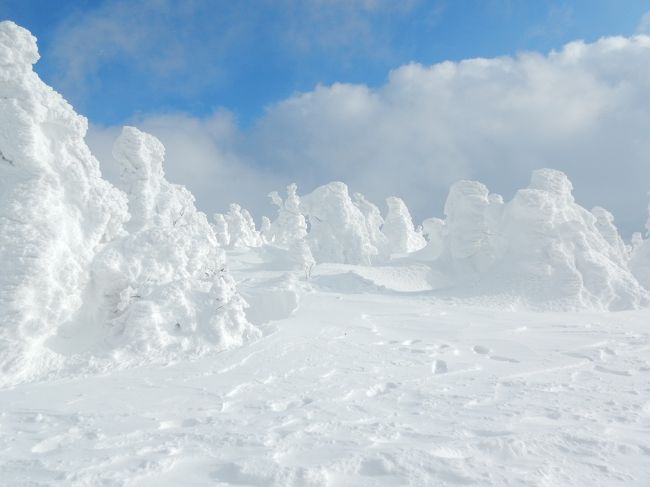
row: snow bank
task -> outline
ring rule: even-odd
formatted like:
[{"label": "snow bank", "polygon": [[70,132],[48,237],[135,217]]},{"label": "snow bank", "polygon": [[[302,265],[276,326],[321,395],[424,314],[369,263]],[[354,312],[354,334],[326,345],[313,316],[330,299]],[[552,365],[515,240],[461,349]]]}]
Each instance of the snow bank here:
[{"label": "snow bank", "polygon": [[88,123],[66,101],[38,78],[31,65],[39,59],[34,36],[11,22],[1,22],[0,31],[0,259],[4,267],[0,277],[0,355],[1,383],[6,384],[32,379],[72,364],[89,364],[104,357],[104,366],[124,365],[118,361],[127,355],[141,361],[179,351],[200,351],[233,345],[256,332],[243,316],[243,301],[238,297],[232,279],[224,269],[224,255],[218,250],[215,236],[204,215],[196,211],[190,192],[165,180],[162,165],[164,149],[157,139],[127,127],[115,147],[115,157],[121,162],[123,193],[101,178],[99,165],[84,142]]},{"label": "snow bank", "polygon": [[[519,190],[508,204],[504,204],[500,196],[490,194],[485,186],[477,182],[461,181],[451,188],[445,209],[442,252],[432,265],[449,276],[459,294],[507,294],[535,308],[548,309],[590,309],[619,310],[649,305],[649,292],[641,286],[628,267],[628,255],[609,214],[600,209],[592,213],[575,203],[570,182],[564,173],[549,169],[534,171],[528,188]],[[439,240],[431,245],[440,245]]]}]

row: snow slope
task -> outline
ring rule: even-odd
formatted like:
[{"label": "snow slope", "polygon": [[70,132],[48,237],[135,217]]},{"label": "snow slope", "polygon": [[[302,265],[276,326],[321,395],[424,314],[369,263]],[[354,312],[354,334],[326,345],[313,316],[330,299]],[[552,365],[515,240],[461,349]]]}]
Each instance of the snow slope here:
[{"label": "snow slope", "polygon": [[[296,314],[263,326],[265,336],[250,344],[218,355],[165,367],[143,367],[95,376],[28,384],[0,391],[0,458],[2,485],[147,486],[378,486],[382,485],[443,486],[647,486],[650,481],[650,335],[648,310],[619,313],[557,313],[511,312],[449,303],[426,294],[374,289],[351,292],[344,285],[349,268],[329,266],[330,288],[314,285],[311,292],[304,291]],[[281,272],[262,271],[254,250],[230,255],[237,281],[281,278]],[[332,289],[338,274],[343,293]]]}]

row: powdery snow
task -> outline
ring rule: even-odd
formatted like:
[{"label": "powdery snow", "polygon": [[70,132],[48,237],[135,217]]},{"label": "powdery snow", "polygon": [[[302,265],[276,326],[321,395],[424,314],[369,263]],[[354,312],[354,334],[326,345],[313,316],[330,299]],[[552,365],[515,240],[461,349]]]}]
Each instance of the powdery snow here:
[{"label": "powdery snow", "polygon": [[[554,313],[512,312],[445,302],[427,295],[366,288],[351,292],[346,286],[347,268],[331,264],[327,289],[318,285],[319,270],[315,270],[312,292],[303,292],[297,312],[264,326],[264,337],[245,346],[205,358],[164,367],[143,367],[96,376],[28,384],[0,391],[1,471],[4,486],[41,485],[173,486],[182,485],[363,486],[546,485],[550,486],[645,487],[650,480],[650,403],[647,396],[650,373],[648,310],[622,313]],[[256,249],[229,255],[237,281],[262,278]],[[290,304],[277,276],[273,300],[259,300],[258,309],[275,312],[277,303]]]}]

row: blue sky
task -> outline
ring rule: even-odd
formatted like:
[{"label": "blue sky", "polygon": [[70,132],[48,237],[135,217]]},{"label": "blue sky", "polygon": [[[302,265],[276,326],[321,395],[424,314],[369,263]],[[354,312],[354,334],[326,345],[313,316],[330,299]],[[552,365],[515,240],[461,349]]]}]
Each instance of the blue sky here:
[{"label": "blue sky", "polygon": [[167,149],[165,167],[169,180],[189,186],[200,208],[209,214],[237,201],[256,215],[274,215],[266,194],[296,181],[301,195],[332,180],[343,181],[382,207],[385,196],[403,197],[417,221],[441,214],[449,186],[459,179],[477,179],[507,199],[528,183],[532,169],[549,167],[565,171],[574,184],[576,200],[587,208],[599,205],[612,211],[624,235],[644,230],[650,191],[650,1],[646,0],[229,0],[75,0],[0,0],[0,17],[13,20],[38,36],[41,59],[34,69],[91,121],[87,141],[108,179],[118,178],[110,149],[123,124],[132,124],[159,137]]},{"label": "blue sky", "polygon": [[385,82],[389,70],[411,61],[427,65],[446,60],[511,55],[522,50],[547,52],[575,39],[593,41],[604,35],[633,35],[650,3],[646,0],[581,0],[571,1],[519,0],[399,0],[317,0],[186,1],[0,0],[0,17],[12,19],[31,30],[38,37],[42,58],[36,69],[46,82],[52,85],[95,123],[118,124],[140,114],[183,111],[201,117],[222,106],[232,111],[243,125],[248,125],[263,113],[264,107],[296,93],[310,90],[316,85],[340,81],[377,86]]}]

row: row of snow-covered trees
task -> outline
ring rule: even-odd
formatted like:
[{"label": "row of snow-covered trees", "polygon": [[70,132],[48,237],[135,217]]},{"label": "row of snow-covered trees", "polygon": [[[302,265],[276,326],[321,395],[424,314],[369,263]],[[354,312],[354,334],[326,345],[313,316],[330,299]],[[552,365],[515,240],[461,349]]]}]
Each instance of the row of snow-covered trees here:
[{"label": "row of snow-covered trees", "polygon": [[561,171],[543,169],[534,172],[529,186],[517,192],[512,201],[505,203],[500,195],[490,193],[483,184],[472,181],[460,181],[451,187],[444,209],[444,219],[428,218],[416,229],[406,204],[398,197],[388,197],[386,217],[361,194],[350,195],[345,184],[338,182],[329,183],[300,198],[295,183],[289,186],[284,200],[275,192],[269,195],[278,212],[273,223],[264,217],[258,231],[250,214],[238,205],[232,205],[227,213],[215,215],[214,224],[220,243],[227,247],[254,247],[272,245],[286,249],[296,266],[308,269],[321,262],[367,265],[384,264],[399,256],[401,263],[412,261],[427,262],[436,277],[434,287],[456,289],[456,294],[503,293],[514,295],[529,303],[542,305],[550,303],[557,308],[583,308],[624,309],[648,304],[650,296],[650,241],[636,235],[628,246],[620,236],[610,213],[598,206],[590,211],[575,203],[570,180]]},{"label": "row of snow-covered trees", "polygon": [[267,244],[285,248],[300,266],[307,268],[318,262],[372,265],[388,261],[392,256],[406,254],[422,249],[427,244],[420,228],[416,229],[406,204],[398,197],[387,198],[388,211],[385,220],[377,206],[367,200],[362,194],[356,193],[351,197],[346,184],[339,182],[333,182],[318,188],[307,196],[299,197],[296,184],[288,185],[285,200],[275,191],[268,196],[277,208],[277,218],[272,222],[265,216],[258,231],[249,212],[236,204],[231,204],[227,213],[214,215],[213,225],[220,244],[228,248],[257,247]]}]

